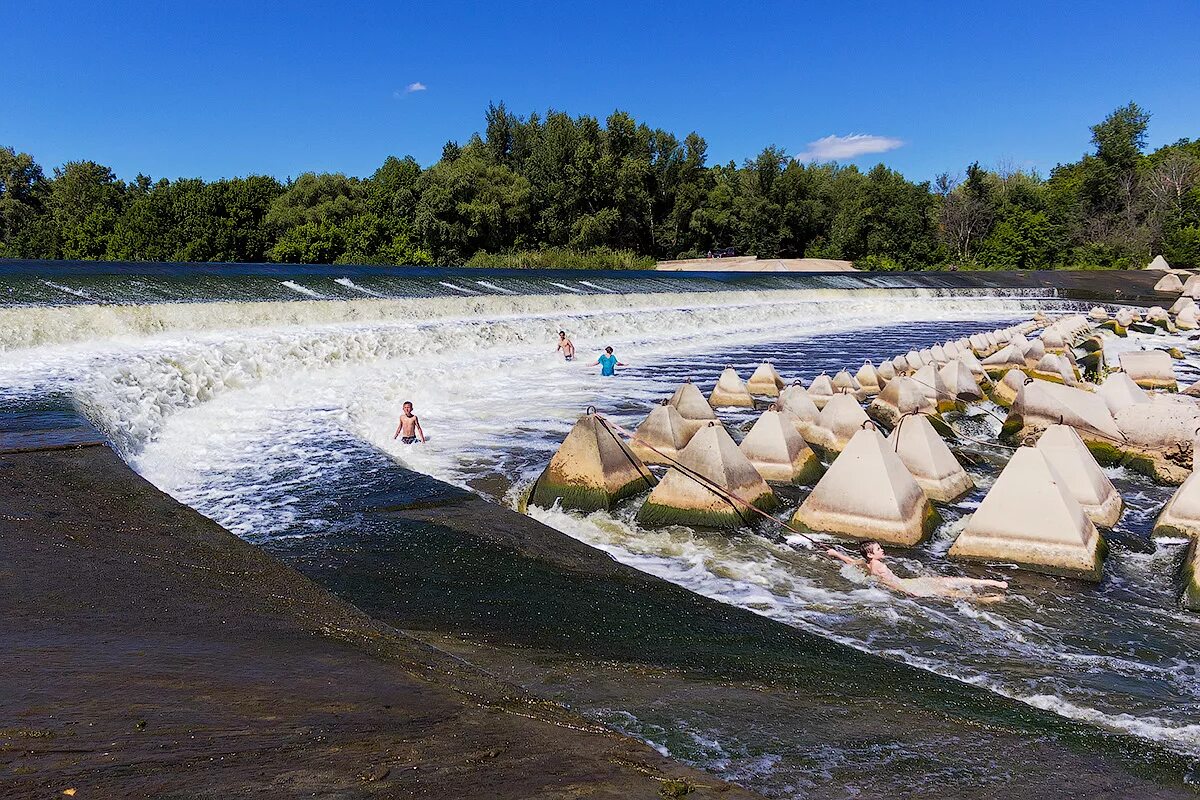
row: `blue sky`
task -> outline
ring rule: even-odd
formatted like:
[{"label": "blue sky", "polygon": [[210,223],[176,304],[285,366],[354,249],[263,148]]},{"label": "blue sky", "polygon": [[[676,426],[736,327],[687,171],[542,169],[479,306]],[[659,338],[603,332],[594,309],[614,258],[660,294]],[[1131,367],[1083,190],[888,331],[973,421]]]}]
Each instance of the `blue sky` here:
[{"label": "blue sky", "polygon": [[69,159],[89,158],[112,166],[120,176],[213,178],[259,172],[285,177],[312,170],[368,175],[390,154],[411,154],[425,165],[436,160],[446,139],[464,141],[481,126],[488,101],[503,101],[516,113],[554,109],[603,117],[617,107],[655,127],[706,137],[711,161],[743,160],[770,143],[802,155],[842,154],[840,160],[870,166],[880,160],[917,180],[962,170],[972,159],[1048,170],[1057,162],[1074,160],[1088,148],[1088,126],[1131,98],[1151,112],[1151,146],[1200,135],[1200,0],[1050,2],[819,2],[479,3],[59,2],[7,0],[0,143],[33,154],[47,170]]}]

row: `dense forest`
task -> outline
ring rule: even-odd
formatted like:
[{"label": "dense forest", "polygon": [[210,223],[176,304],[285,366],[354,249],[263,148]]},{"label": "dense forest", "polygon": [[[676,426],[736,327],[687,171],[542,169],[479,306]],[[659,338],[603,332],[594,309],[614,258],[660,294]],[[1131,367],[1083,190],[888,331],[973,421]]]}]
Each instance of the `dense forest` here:
[{"label": "dense forest", "polygon": [[448,142],[439,161],[425,169],[412,158],[389,157],[369,178],[307,173],[284,182],[265,175],[222,180],[119,178],[106,166],[90,161],[71,161],[47,174],[30,155],[0,146],[0,258],[112,260],[632,267],[647,266],[656,259],[694,257],[722,247],[761,257],[817,257],[849,259],[866,269],[1008,269],[1138,267],[1159,251],[1174,265],[1200,267],[1200,141],[1183,140],[1146,153],[1148,114],[1131,102],[1092,127],[1092,152],[1053,169],[1047,178],[1022,169],[968,165],[960,175],[945,174],[917,184],[881,164],[865,172],[853,166],[799,162],[775,146],[742,163],[707,164],[706,141],[694,132],[683,138],[646,126],[619,110],[604,120],[555,112],[518,117],[501,105],[487,109],[485,130],[462,145]]}]

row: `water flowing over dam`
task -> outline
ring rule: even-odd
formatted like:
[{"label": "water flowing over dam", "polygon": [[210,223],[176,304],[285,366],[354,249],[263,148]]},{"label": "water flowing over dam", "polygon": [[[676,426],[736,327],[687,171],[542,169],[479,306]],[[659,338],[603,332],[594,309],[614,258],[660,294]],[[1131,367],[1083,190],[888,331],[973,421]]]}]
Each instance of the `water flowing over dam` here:
[{"label": "water flowing over dam", "polygon": [[[252,543],[317,561],[326,543],[355,534],[357,500],[365,493],[411,495],[410,470],[467,490],[514,509],[576,418],[591,405],[631,428],[681,382],[689,378],[707,389],[726,365],[746,376],[768,358],[785,378],[810,378],[1019,320],[1040,309],[1050,313],[1085,310],[1091,304],[1039,285],[966,285],[958,276],[792,275],[692,276],[688,275],[260,266],[0,264],[0,411],[71,408],[85,415],[137,471],[156,486]],[[764,528],[733,535],[671,527],[647,531],[636,524],[633,504],[590,515],[530,508],[533,518],[644,572],[790,627],[1115,734],[1133,735],[1188,760],[1200,757],[1200,617],[1177,607],[1175,579],[1180,548],[1152,543],[1146,533],[1171,490],[1116,468],[1107,470],[1130,508],[1110,539],[1115,548],[1098,587],[1017,570],[989,570],[1012,582],[1011,602],[991,607],[899,597]],[[683,708],[650,720],[624,708],[592,707],[580,700],[579,709],[678,758],[778,795],[798,780],[785,721],[726,717],[716,723]],[[940,571],[954,536],[996,476],[997,465],[980,459],[976,490],[949,507],[943,528],[923,547],[892,555],[898,564]],[[412,401],[430,442],[406,447],[392,439],[401,402]],[[603,380],[593,362],[606,345],[627,365]],[[568,363],[554,352],[558,330],[567,330],[580,354]],[[722,412],[730,429],[744,430],[755,414]],[[1200,358],[1190,352],[1178,374],[1200,378]],[[982,414],[971,423],[993,431],[1000,424]]]}]

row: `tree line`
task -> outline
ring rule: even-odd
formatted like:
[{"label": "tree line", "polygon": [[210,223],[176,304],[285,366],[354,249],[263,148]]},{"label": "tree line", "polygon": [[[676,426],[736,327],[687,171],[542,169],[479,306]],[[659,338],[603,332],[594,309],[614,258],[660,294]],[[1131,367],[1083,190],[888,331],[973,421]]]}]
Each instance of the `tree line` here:
[{"label": "tree line", "polygon": [[681,138],[617,111],[604,120],[554,111],[518,117],[501,104],[488,106],[484,129],[462,144],[447,142],[437,163],[424,169],[413,157],[390,157],[367,179],[336,173],[306,173],[285,182],[263,175],[207,181],[195,178],[122,180],[108,167],[92,161],[71,161],[46,173],[31,155],[0,146],[0,257],[44,259],[514,266],[645,267],[657,259],[698,257],[722,247],[761,257],[850,259],[866,269],[1017,269],[1138,267],[1159,251],[1173,264],[1200,267],[1200,141],[1183,140],[1146,153],[1149,114],[1131,102],[1092,127],[1092,151],[1042,177],[1035,171],[970,164],[961,175],[941,174],[932,182],[914,182],[881,164],[864,171],[853,165],[800,163],[774,145],[742,163],[708,164],[706,141],[695,132]]}]

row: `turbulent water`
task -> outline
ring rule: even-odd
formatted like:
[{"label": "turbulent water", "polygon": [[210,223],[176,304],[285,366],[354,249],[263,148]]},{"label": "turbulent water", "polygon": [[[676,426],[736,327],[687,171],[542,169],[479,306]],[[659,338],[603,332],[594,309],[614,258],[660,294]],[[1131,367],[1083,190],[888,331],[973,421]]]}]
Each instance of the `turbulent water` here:
[{"label": "turbulent water", "polygon": [[[179,285],[123,276],[90,282],[72,276],[8,281],[10,303],[0,306],[0,409],[55,396],[70,398],[108,435],[137,470],[157,485],[249,540],[336,536],[357,490],[397,463],[513,506],[582,411],[592,405],[633,426],[685,377],[707,387],[727,364],[746,374],[768,357],[786,378],[807,378],[1027,317],[1034,309],[1068,310],[1070,303],[1031,296],[945,296],[931,291],[702,285],[661,278],[633,288],[612,277],[584,280],[446,276],[415,283],[351,274],[279,281],[256,275],[230,289],[205,276],[193,297],[179,297]],[[730,536],[678,528],[644,531],[632,522],[638,499],[608,513],[586,515],[533,509],[534,517],[625,562],[717,600],[1094,725],[1147,738],[1187,755],[1200,755],[1200,617],[1179,610],[1177,576],[1181,543],[1151,543],[1146,532],[1171,490],[1117,470],[1111,472],[1128,505],[1099,586],[1011,569],[965,568],[944,559],[951,541],[996,474],[995,452],[965,452],[980,488],[946,511],[947,522],[927,545],[894,557],[897,571],[998,575],[1013,583],[1011,602],[990,606],[900,598],[767,529]],[[392,439],[398,407],[412,400],[430,441],[426,446],[403,446]],[[669,751],[673,745],[648,726],[610,710],[596,713]],[[717,749],[675,752],[720,772],[737,773]],[[615,378],[600,378],[593,361],[605,344],[626,364]],[[580,359],[570,364],[555,356],[556,330],[566,328],[580,349]],[[998,429],[996,419],[979,410],[962,425],[984,432]],[[767,781],[773,762],[767,757],[746,781]],[[735,430],[754,419],[748,412],[722,414]],[[276,293],[252,299],[267,281]],[[791,491],[783,519],[800,497]],[[1191,362],[1180,373],[1198,374]]]}]

